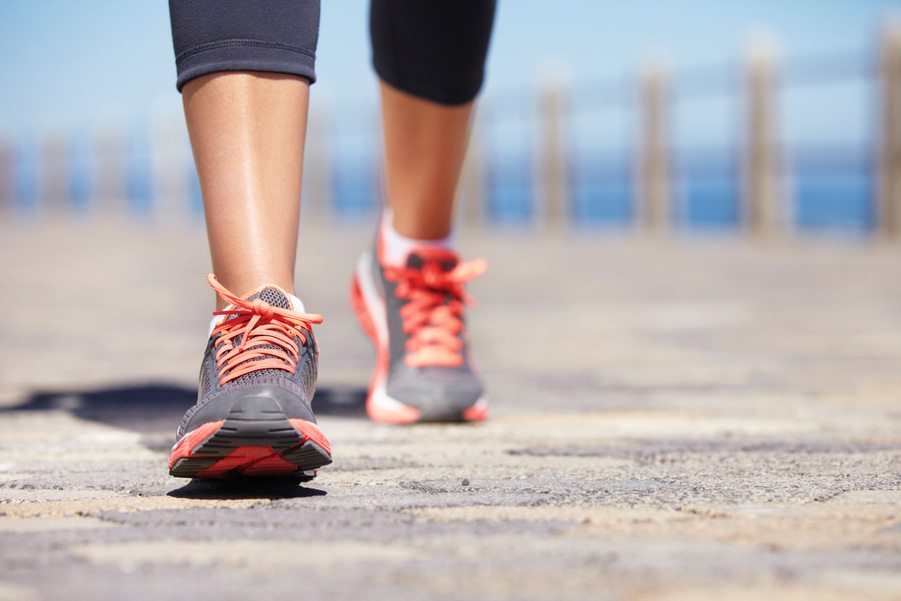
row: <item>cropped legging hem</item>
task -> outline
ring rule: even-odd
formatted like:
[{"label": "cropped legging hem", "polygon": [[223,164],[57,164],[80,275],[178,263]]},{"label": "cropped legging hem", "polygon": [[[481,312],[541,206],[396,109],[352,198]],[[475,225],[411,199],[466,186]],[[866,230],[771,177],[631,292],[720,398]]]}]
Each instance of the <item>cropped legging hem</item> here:
[{"label": "cropped legging hem", "polygon": [[451,106],[461,105],[470,102],[478,95],[483,83],[483,74],[479,75],[478,79],[467,82],[452,82],[449,86],[443,87],[437,86],[423,78],[412,79],[404,77],[379,62],[378,58],[373,58],[373,67],[380,80],[392,88],[410,95],[439,104]]},{"label": "cropped legging hem", "polygon": [[315,82],[315,52],[303,48],[263,41],[235,39],[206,44],[187,50],[176,58],[177,74],[176,88],[180,91],[186,83],[195,78],[215,72],[230,71],[250,71],[280,73],[303,77],[310,83]]},{"label": "cropped legging hem", "polygon": [[[392,88],[439,104],[458,105],[473,100],[481,88],[496,5],[496,0],[370,0],[370,29],[373,65],[380,78]],[[189,80],[218,71],[258,71],[288,74],[315,81],[314,65],[318,39],[321,0],[169,0],[177,73],[176,87],[180,91]]]}]

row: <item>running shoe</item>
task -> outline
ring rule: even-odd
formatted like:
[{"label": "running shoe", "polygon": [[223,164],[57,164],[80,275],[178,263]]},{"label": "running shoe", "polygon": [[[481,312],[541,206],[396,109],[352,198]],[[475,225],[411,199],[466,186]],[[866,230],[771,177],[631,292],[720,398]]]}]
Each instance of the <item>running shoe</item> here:
[{"label": "running shoe", "polygon": [[374,247],[363,254],[358,262],[351,286],[352,303],[362,328],[374,343],[377,353],[377,365],[369,387],[366,412],[375,422],[394,423],[480,421],[487,417],[487,400],[479,377],[469,355],[469,346],[465,329],[465,306],[472,301],[464,290],[464,283],[484,273],[486,265],[482,259],[462,263],[456,254],[446,249],[417,248],[409,253],[403,265],[389,265],[382,260],[381,239],[378,235]]},{"label": "running shoe", "polygon": [[208,283],[229,306],[212,314],[219,319],[212,329],[201,366],[198,402],[188,410],[177,430],[177,441],[170,454],[168,465],[170,475],[178,477],[223,478],[242,476],[281,476],[308,479],[314,476],[317,469],[332,462],[329,443],[317,424],[310,405],[315,389],[319,353],[311,326],[322,322],[321,315],[307,314],[280,288],[268,284],[240,298],[228,291],[210,273]]}]

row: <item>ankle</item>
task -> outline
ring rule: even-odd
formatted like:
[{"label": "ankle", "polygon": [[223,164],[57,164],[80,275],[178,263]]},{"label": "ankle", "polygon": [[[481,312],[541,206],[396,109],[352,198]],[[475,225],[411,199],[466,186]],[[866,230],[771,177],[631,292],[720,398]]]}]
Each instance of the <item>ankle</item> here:
[{"label": "ankle", "polygon": [[433,248],[450,249],[453,245],[453,235],[448,229],[446,235],[435,237],[413,237],[401,234],[394,225],[395,221],[392,210],[387,207],[383,211],[380,224],[380,233],[382,248],[382,260],[391,264],[404,264],[408,253],[416,248]]}]

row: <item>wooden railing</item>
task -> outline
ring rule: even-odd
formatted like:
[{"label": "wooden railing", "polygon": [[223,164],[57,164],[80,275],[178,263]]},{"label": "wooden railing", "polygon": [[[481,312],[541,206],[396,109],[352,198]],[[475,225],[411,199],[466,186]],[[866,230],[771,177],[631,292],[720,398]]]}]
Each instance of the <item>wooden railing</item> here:
[{"label": "wooden railing", "polygon": [[[862,197],[863,231],[882,239],[901,240],[901,24],[889,23],[880,31],[876,51],[782,60],[771,43],[752,43],[740,65],[728,64],[682,72],[672,71],[661,61],[648,62],[637,77],[567,84],[565,78],[544,75],[536,86],[489,91],[481,102],[461,186],[461,223],[470,228],[492,226],[515,205],[534,227],[557,233],[582,225],[575,209],[585,200],[617,207],[610,222],[659,235],[686,224],[685,169],[677,159],[693,155],[692,165],[715,174],[728,188],[735,216],[731,229],[763,241],[793,232],[798,200],[789,182],[797,178],[798,165],[848,163],[869,179]],[[0,212],[5,215],[25,215],[128,212],[147,219],[182,220],[200,215],[199,191],[182,121],[175,115],[144,127],[22,140],[0,140]],[[372,107],[360,108],[353,114],[333,109],[327,114],[317,107],[314,96],[305,169],[305,215],[316,220],[370,210],[380,203],[378,122]],[[793,149],[785,142],[783,95],[793,89],[858,79],[869,89],[867,112],[871,122],[862,159],[843,147]],[[673,109],[700,98],[729,97],[736,134],[728,144],[693,151],[675,139]],[[578,151],[581,118],[606,115],[629,121],[633,125],[617,149]],[[586,194],[586,186],[615,189],[615,196]],[[520,141],[503,140],[507,126],[517,130]],[[599,127],[597,137],[617,137]]]}]

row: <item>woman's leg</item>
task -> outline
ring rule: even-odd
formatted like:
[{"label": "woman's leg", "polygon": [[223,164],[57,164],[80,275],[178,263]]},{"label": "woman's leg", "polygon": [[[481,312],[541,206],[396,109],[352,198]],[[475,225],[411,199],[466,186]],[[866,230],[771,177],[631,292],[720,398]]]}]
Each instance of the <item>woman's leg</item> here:
[{"label": "woman's leg", "polygon": [[422,240],[433,240],[447,237],[451,231],[455,196],[466,149],[473,101],[456,106],[446,106],[399,91],[381,81],[380,86],[384,136],[385,180],[387,201],[392,210],[394,229],[402,236]]},{"label": "woman's leg", "polygon": [[372,0],[370,20],[374,65],[380,78],[384,137],[387,201],[393,212],[393,225],[399,235],[420,240],[445,238],[451,231],[454,199],[467,144],[474,99],[482,85],[485,61],[495,12],[495,1],[488,0]]},{"label": "woman's leg", "polygon": [[240,294],[264,284],[274,284],[292,292],[298,227],[302,164],[309,85],[315,79],[314,62],[320,14],[319,0],[170,0],[170,15],[178,76],[176,86],[182,92],[189,132],[200,179],[213,266],[222,284]]},{"label": "woman's leg", "polygon": [[455,194],[465,152],[474,99],[482,83],[485,59],[494,15],[493,0],[371,0],[371,28],[374,66],[380,77],[384,134],[387,202],[392,210],[383,215],[375,250],[365,253],[359,262],[352,287],[354,305],[363,326],[377,346],[377,364],[367,401],[367,411],[374,420],[395,423],[422,421],[476,421],[486,418],[487,403],[482,384],[471,361],[465,326],[465,283],[484,270],[482,261],[463,263],[449,247]]},{"label": "woman's leg", "polygon": [[225,287],[241,294],[264,284],[274,284],[293,294],[299,215],[303,156],[309,88],[306,81],[296,76],[272,73],[218,72],[191,80],[182,89],[186,117],[201,187],[214,272]]},{"label": "woman's leg", "polygon": [[214,318],[201,366],[198,400],[186,413],[177,430],[178,440],[169,457],[170,475],[181,477],[276,476],[309,477],[332,460],[328,441],[316,425],[311,406],[317,371],[318,353],[312,326],[322,318],[304,312],[298,300],[292,296],[299,214],[302,165],[309,85],[314,79],[313,63],[319,22],[319,0],[171,0],[170,11],[178,72],[177,88],[182,91],[187,122],[201,185],[213,264],[219,280],[212,276],[208,280],[218,296],[219,311]]}]

